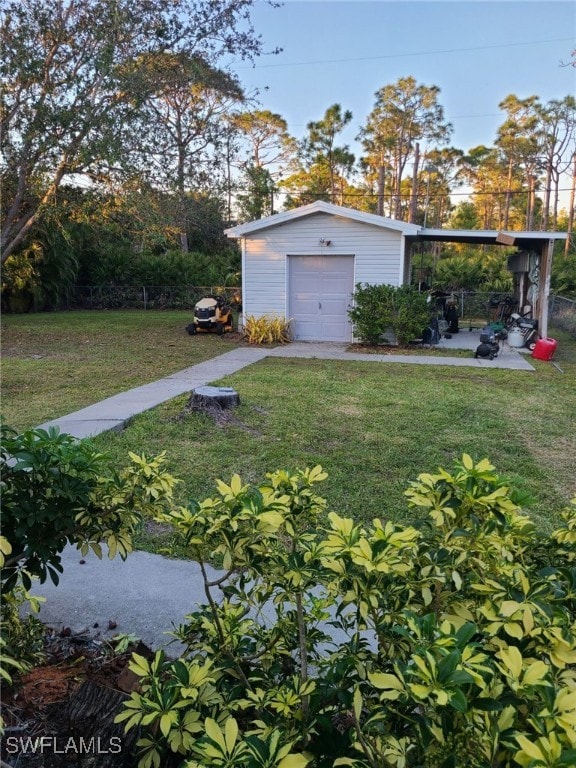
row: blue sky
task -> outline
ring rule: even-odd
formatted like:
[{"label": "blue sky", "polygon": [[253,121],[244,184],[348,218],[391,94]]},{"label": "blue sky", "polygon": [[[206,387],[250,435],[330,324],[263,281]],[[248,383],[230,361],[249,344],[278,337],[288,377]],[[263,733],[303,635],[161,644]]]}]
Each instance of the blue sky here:
[{"label": "blue sky", "polygon": [[282,54],[260,58],[253,69],[240,64],[235,68],[246,90],[260,89],[262,107],[281,114],[288,122],[290,134],[302,138],[308,121],[320,119],[328,107],[335,102],[352,111],[354,119],[341,140],[358,153],[354,138],[374,105],[376,90],[405,76],[413,76],[419,83],[438,86],[446,118],[454,125],[451,144],[465,151],[480,144],[492,145],[504,116],[497,104],[511,92],[522,98],[537,94],[543,102],[576,93],[576,68],[563,66],[576,44],[576,4],[572,2],[521,0],[472,2],[467,0],[426,1],[376,0],[287,0],[282,7],[272,8],[262,0],[257,0],[252,18],[268,49],[282,47]]}]

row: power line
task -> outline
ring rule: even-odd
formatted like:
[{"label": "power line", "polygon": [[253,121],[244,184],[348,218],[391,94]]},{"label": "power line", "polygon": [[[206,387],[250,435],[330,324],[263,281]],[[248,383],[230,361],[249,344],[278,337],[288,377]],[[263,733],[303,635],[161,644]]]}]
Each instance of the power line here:
[{"label": "power line", "polygon": [[297,66],[309,66],[323,64],[347,63],[402,58],[408,58],[416,56],[422,56],[488,50],[526,46],[560,42],[573,42],[573,37],[545,40],[531,41],[480,46],[464,48],[439,49],[437,50],[389,54],[365,57],[302,61],[283,63],[257,64],[252,67],[237,67],[234,69],[256,69],[273,68]]}]

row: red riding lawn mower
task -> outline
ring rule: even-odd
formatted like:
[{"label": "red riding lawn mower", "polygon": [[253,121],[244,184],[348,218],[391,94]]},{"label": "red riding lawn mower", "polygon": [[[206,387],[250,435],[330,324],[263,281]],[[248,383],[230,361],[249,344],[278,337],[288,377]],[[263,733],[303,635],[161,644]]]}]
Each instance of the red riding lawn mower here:
[{"label": "red riding lawn mower", "polygon": [[221,296],[211,296],[203,298],[196,303],[194,310],[194,317],[193,322],[186,327],[187,332],[191,335],[198,333],[207,333],[214,332],[221,335],[228,331],[233,331],[233,319],[231,307],[226,302],[225,297]]}]

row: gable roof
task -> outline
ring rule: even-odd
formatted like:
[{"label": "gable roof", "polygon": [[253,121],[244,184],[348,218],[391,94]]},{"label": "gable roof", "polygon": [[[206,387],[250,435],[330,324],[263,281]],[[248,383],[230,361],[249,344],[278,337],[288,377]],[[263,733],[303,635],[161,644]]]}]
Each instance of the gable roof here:
[{"label": "gable roof", "polygon": [[225,230],[225,234],[231,238],[244,236],[261,230],[297,220],[304,217],[320,213],[341,217],[382,228],[395,230],[407,235],[416,235],[422,230],[420,226],[344,207],[321,201],[314,202],[285,212],[279,213],[257,220],[232,227]]}]

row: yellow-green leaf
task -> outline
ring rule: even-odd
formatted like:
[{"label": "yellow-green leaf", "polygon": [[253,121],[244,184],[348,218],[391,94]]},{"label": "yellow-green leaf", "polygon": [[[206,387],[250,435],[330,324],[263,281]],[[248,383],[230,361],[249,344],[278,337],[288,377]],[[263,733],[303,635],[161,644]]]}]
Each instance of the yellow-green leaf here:
[{"label": "yellow-green leaf", "polygon": [[500,651],[500,656],[505,665],[515,678],[519,678],[522,671],[523,661],[522,656],[518,648],[514,646],[510,646]]},{"label": "yellow-green leaf", "polygon": [[226,751],[226,743],[222,732],[216,721],[211,718],[206,718],[205,723],[205,729],[207,736],[211,739],[221,747],[223,753],[227,752]]},{"label": "yellow-green leaf", "polygon": [[546,762],[545,757],[541,750],[537,746],[522,735],[517,735],[516,739],[520,746],[522,751],[523,752],[532,759],[541,761]]},{"label": "yellow-green leaf", "polygon": [[232,754],[234,747],[238,734],[238,726],[236,720],[231,717],[226,720],[225,727],[225,738],[227,750],[228,754]]},{"label": "yellow-green leaf", "polygon": [[311,758],[306,756],[302,754],[290,754],[283,758],[278,765],[277,768],[303,768],[309,763]]},{"label": "yellow-green leaf", "polygon": [[404,686],[403,684],[396,675],[376,672],[368,675],[369,681],[377,688],[383,690],[393,690],[404,691]]},{"label": "yellow-green leaf", "polygon": [[543,680],[547,675],[549,668],[543,661],[536,661],[527,668],[524,674],[522,681],[523,685],[535,685]]},{"label": "yellow-green leaf", "polygon": [[469,470],[473,470],[474,464],[472,458],[467,454],[463,454],[462,458],[462,462],[465,469]]},{"label": "yellow-green leaf", "polygon": [[362,704],[362,697],[360,691],[357,686],[354,692],[353,703],[353,707],[356,720],[359,724],[361,718]]}]

